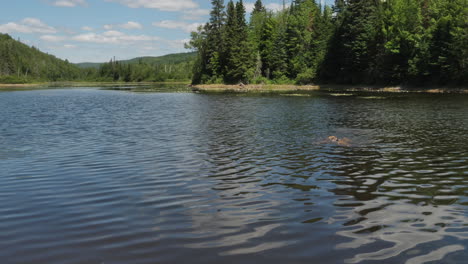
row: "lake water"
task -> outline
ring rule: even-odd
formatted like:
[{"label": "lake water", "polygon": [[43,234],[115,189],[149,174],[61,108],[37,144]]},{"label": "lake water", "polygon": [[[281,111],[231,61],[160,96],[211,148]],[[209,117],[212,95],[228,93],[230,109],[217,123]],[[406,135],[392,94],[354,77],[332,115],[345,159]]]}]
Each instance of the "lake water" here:
[{"label": "lake water", "polygon": [[[173,93],[160,89],[153,93],[142,93],[85,88],[0,92],[0,259],[2,263],[106,263],[369,263],[466,263],[468,254],[468,95],[390,94],[339,94],[313,93],[306,96],[215,94]],[[324,140],[331,135],[352,140],[348,147]]]}]

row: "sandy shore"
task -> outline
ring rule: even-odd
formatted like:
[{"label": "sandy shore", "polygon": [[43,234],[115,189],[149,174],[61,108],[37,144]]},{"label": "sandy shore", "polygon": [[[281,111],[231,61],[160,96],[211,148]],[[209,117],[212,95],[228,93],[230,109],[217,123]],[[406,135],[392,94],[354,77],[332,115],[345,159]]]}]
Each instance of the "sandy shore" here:
[{"label": "sandy shore", "polygon": [[194,92],[220,92],[247,93],[292,92],[322,91],[329,92],[387,92],[402,93],[409,92],[432,93],[468,93],[468,89],[464,88],[419,88],[395,86],[389,87],[374,86],[332,85],[306,85],[302,86],[294,85],[223,85],[214,84],[210,85],[196,85],[191,87]]}]

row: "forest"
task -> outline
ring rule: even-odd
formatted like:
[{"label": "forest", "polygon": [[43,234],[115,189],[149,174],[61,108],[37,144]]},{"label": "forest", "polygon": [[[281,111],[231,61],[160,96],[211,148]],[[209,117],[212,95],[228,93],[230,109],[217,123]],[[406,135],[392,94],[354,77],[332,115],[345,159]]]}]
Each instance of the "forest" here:
[{"label": "forest", "polygon": [[152,82],[179,81],[186,81],[191,79],[193,66],[196,55],[192,53],[173,54],[160,57],[146,57],[125,61],[119,61],[112,58],[108,63],[88,64],[76,65],[58,58],[52,55],[44,53],[34,47],[31,47],[17,40],[6,34],[0,34],[0,83],[20,83],[43,82],[66,81],[76,81],[131,82],[141,82],[145,81]]},{"label": "forest", "polygon": [[267,10],[261,0],[257,0],[248,20],[243,0],[237,2],[229,1],[225,7],[223,0],[211,0],[212,8],[209,21],[192,33],[190,42],[186,47],[198,52],[198,57],[194,65],[192,83],[197,84],[224,83],[228,84],[247,83],[287,83],[308,84],[312,83],[367,84],[454,85],[465,85],[468,81],[468,6],[465,0],[337,0],[333,6],[322,6],[313,0],[293,0],[290,5],[277,12]]},{"label": "forest", "polygon": [[0,34],[0,83],[25,83],[33,81],[44,81],[73,80],[82,79],[86,73],[67,61],[61,60],[51,55],[41,52],[37,48],[26,45],[6,34]]},{"label": "forest", "polygon": [[194,62],[192,54],[188,53],[189,54],[175,54],[170,56],[156,57],[148,58],[150,57],[139,58],[127,61],[122,61],[112,60],[108,63],[100,64],[93,76],[94,79],[98,81],[110,81],[133,82],[141,82],[145,81],[152,82],[179,81],[186,81],[191,79],[192,75],[192,70]]}]

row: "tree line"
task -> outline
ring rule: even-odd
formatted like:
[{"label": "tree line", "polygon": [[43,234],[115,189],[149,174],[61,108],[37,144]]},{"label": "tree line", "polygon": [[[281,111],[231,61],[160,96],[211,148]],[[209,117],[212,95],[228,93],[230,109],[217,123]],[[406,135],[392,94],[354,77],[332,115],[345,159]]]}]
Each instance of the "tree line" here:
[{"label": "tree line", "polygon": [[92,78],[98,81],[109,81],[132,82],[140,82],[144,81],[153,82],[176,81],[181,81],[190,80],[192,75],[191,70],[193,67],[193,61],[180,62],[173,64],[156,64],[145,62],[141,59],[136,63],[129,63],[112,60],[108,63],[104,63],[94,72],[94,76]]},{"label": "tree line", "polygon": [[95,68],[81,68],[76,65],[42,52],[35,47],[31,47],[16,40],[7,34],[0,34],[0,83],[21,83],[38,82],[61,81],[106,81],[133,82],[152,81],[156,82],[171,81],[183,81],[190,80],[192,76],[193,60],[191,54],[177,54],[153,58],[141,58],[136,60],[124,61],[118,61],[114,59]]},{"label": "tree line", "polygon": [[66,61],[61,60],[51,55],[41,52],[37,48],[26,45],[14,39],[7,34],[0,34],[0,82],[7,83],[24,83],[29,82],[32,80],[48,80],[52,81],[65,80],[72,80],[81,78],[82,71],[74,65]]},{"label": "tree line", "polygon": [[465,0],[336,0],[333,6],[322,6],[313,0],[293,0],[290,6],[276,12],[267,10],[261,0],[257,0],[248,22],[243,1],[234,2],[230,0],[225,7],[223,0],[211,0],[212,8],[209,21],[196,32],[192,32],[191,40],[187,47],[198,52],[198,57],[193,69],[192,83],[293,83],[303,84],[316,83],[364,84],[462,85],[468,82],[468,6]]}]

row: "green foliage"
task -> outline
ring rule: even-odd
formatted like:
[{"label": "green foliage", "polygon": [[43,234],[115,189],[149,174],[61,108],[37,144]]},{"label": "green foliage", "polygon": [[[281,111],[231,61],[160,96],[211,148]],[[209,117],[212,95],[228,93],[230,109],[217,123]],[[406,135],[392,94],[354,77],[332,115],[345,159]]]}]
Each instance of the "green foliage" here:
[{"label": "green foliage", "polygon": [[[242,0],[236,4],[232,1],[228,4],[226,20],[222,20],[222,5],[214,1],[212,17],[207,25],[192,35],[193,48],[199,53],[199,58],[195,64],[193,83],[201,83],[222,78],[228,83],[244,82],[263,83],[267,80],[279,83],[295,82],[302,84],[318,82],[386,84],[466,84],[468,80],[468,6],[465,0],[336,0],[333,7],[323,7],[313,0],[294,0],[289,8],[273,13],[266,10],[261,0],[257,0],[247,28],[246,26]],[[223,43],[217,46],[220,52],[216,53],[211,51],[213,43]]]},{"label": "green foliage", "polygon": [[273,18],[271,14],[267,14],[266,18],[260,33],[259,47],[259,51],[262,64],[262,73],[266,78],[270,78],[275,65],[274,58],[275,51],[274,47],[276,31],[275,30],[277,27],[277,21]]},{"label": "green foliage", "polygon": [[3,84],[24,84],[29,83],[33,80],[26,78],[28,77],[20,76],[21,77],[9,75],[7,76],[0,76],[0,83]]},{"label": "green foliage", "polygon": [[248,39],[248,27],[245,18],[245,9],[242,0],[235,5],[231,0],[228,4],[227,15],[227,22],[225,28],[225,34],[224,38],[226,47],[224,54],[225,58],[224,79],[226,83],[234,83],[243,82],[248,83],[253,77],[255,73],[255,52]]},{"label": "green foliage", "polygon": [[131,63],[123,61],[111,61],[108,63],[102,64],[95,75],[96,80],[103,81],[137,82],[147,81],[160,82],[171,80],[189,80],[192,76],[191,70],[194,64],[194,60],[191,60],[184,62],[172,64],[160,64],[156,63],[152,64],[146,63],[142,60],[137,63]]},{"label": "green foliage", "polygon": [[[119,62],[126,64],[139,64],[141,63],[157,65],[167,65],[172,64],[172,65],[189,61],[195,60],[197,56],[197,52],[187,52],[189,53],[184,53],[170,54],[162,56],[156,57],[140,57],[129,60],[122,60]],[[90,63],[84,62],[86,63],[81,63],[75,64],[79,67],[84,69],[91,68],[97,69],[105,63]]]},{"label": "green foliage", "polygon": [[0,34],[0,82],[9,83],[23,83],[35,81],[45,81],[74,80],[82,78],[83,74],[79,68],[67,61],[61,60],[51,55],[41,52],[34,47],[30,47],[12,38],[6,34]]},{"label": "green foliage", "polygon": [[271,82],[272,81],[267,78],[262,76],[258,76],[260,77],[254,77],[251,83],[256,84],[270,84]]},{"label": "green foliage", "polygon": [[23,83],[35,81],[58,81],[71,80],[139,82],[144,81],[186,80],[191,78],[193,83],[291,83],[308,84],[316,82],[390,84],[408,83],[421,85],[432,84],[443,84],[466,85],[468,81],[468,6],[466,0],[336,0],[333,7],[321,7],[315,0],[293,0],[289,8],[276,12],[267,11],[261,0],[256,0],[249,22],[246,21],[244,4],[242,0],[229,2],[225,11],[224,0],[210,0],[213,6],[208,23],[191,34],[191,42],[186,46],[194,52],[156,57],[144,57],[126,61],[112,61],[100,64],[72,64],[28,46],[4,34],[0,34],[0,83]]},{"label": "green foliage", "polygon": [[51,55],[46,54],[13,39],[8,35],[0,34],[0,83],[27,83],[37,81],[112,81],[130,82],[151,81],[184,80],[189,80],[192,76],[191,70],[193,67],[197,53],[191,53],[173,54],[160,57],[148,57],[138,58],[127,61],[112,61],[108,63],[99,64],[90,68],[81,68],[66,61],[58,59]]}]

